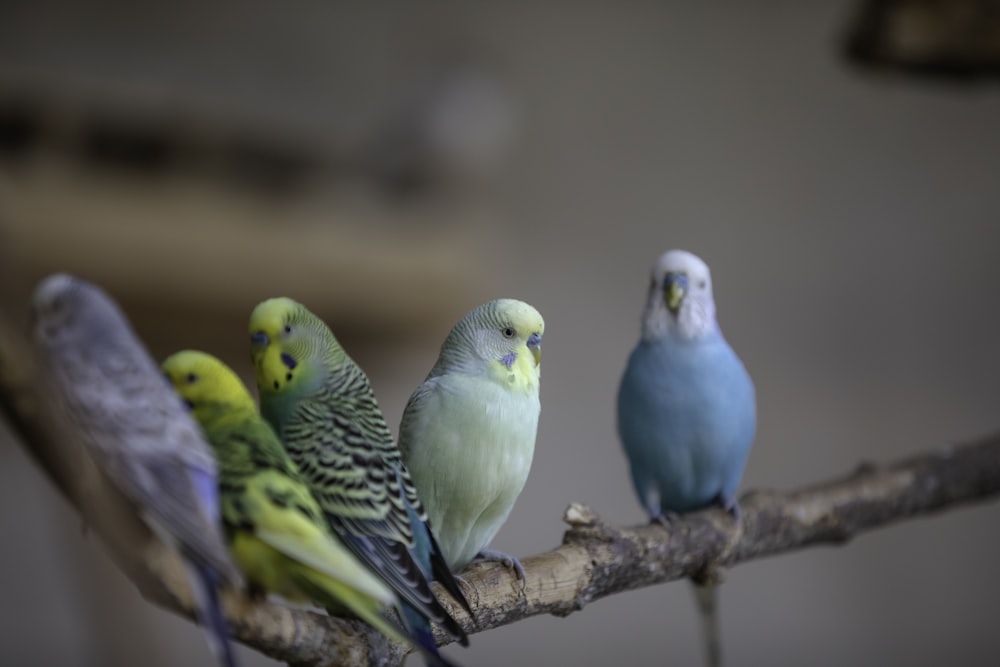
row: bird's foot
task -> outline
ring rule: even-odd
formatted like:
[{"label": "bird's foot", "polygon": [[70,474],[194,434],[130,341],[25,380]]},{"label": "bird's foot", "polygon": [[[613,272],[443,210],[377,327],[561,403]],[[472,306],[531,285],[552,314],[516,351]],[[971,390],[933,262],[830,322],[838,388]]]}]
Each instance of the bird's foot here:
[{"label": "bird's foot", "polygon": [[668,530],[672,530],[677,521],[680,519],[680,515],[674,512],[660,512],[651,515],[650,523],[656,523],[662,526]]},{"label": "bird's foot", "polygon": [[721,496],[717,500],[718,504],[728,513],[731,515],[734,521],[734,528],[731,532],[726,544],[723,550],[717,559],[720,562],[725,561],[732,553],[742,538],[744,533],[743,518],[743,512],[736,498],[726,498]]},{"label": "bird's foot", "polygon": [[509,569],[514,570],[516,577],[521,583],[521,588],[523,591],[526,580],[526,573],[524,568],[519,559],[506,553],[494,550],[484,549],[478,553],[474,560],[482,562],[497,562]]},{"label": "bird's foot", "polygon": [[734,521],[738,524],[742,521],[743,513],[738,501],[735,497],[731,498],[726,498],[720,494],[714,501],[733,517]]}]

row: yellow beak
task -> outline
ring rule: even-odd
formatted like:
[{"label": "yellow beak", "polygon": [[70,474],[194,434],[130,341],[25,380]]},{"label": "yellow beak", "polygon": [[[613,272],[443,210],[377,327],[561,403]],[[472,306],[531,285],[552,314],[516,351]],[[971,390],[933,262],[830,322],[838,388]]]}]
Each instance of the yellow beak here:
[{"label": "yellow beak", "polygon": [[527,345],[528,349],[531,351],[537,367],[540,363],[541,357],[541,335],[538,333],[534,333],[528,338]]},{"label": "yellow beak", "polygon": [[668,280],[665,290],[665,300],[668,310],[675,315],[678,311],[686,293],[686,281],[678,280]]}]

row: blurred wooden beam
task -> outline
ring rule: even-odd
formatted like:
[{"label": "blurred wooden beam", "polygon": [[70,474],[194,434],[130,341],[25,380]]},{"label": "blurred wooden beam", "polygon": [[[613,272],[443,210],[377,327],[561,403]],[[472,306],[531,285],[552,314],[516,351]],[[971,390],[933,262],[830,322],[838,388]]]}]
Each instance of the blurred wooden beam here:
[{"label": "blurred wooden beam", "polygon": [[456,311],[482,300],[490,257],[496,245],[484,231],[486,226],[425,217],[414,213],[386,216],[369,211],[367,217],[351,218],[322,196],[270,203],[218,191],[203,184],[176,182],[138,184],[80,173],[58,164],[33,166],[26,174],[0,174],[1,225],[8,254],[16,257],[30,283],[53,271],[70,271],[103,285],[126,302],[180,307],[194,311],[246,313],[260,299],[283,294],[310,304],[317,312],[332,313],[361,330],[394,331],[453,319]]},{"label": "blurred wooden beam", "polygon": [[19,264],[27,285],[54,271],[70,271],[105,286],[122,301],[154,315],[166,311],[192,318],[245,314],[260,299],[283,294],[308,303],[312,309],[359,334],[412,332],[415,327],[452,323],[456,314],[483,300],[499,239],[487,231],[503,227],[478,219],[489,212],[477,202],[442,200],[403,205],[371,183],[366,158],[341,155],[330,132],[290,124],[249,108],[232,108],[182,90],[130,87],[122,82],[91,80],[64,73],[21,68],[0,61],[0,240]]}]

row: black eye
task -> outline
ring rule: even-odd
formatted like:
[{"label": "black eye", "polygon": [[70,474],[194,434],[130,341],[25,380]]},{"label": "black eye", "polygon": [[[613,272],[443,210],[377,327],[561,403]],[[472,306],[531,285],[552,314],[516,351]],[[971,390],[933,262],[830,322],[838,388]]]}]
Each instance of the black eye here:
[{"label": "black eye", "polygon": [[503,337],[507,338],[514,338],[516,331],[511,327],[507,327],[502,330]]},{"label": "black eye", "polygon": [[703,289],[707,286],[707,281],[703,279],[698,282],[698,287],[699,289]]},{"label": "black eye", "polygon": [[292,331],[292,327],[289,325],[285,325],[283,330],[285,334],[290,334]]},{"label": "black eye", "polygon": [[192,384],[198,381],[198,376],[194,373],[189,373],[186,377],[186,381],[188,384]]}]

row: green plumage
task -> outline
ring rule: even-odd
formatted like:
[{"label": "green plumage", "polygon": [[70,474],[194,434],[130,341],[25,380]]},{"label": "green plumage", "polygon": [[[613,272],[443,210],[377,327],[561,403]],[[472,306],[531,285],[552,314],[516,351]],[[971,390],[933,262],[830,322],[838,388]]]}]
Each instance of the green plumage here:
[{"label": "green plumage", "polygon": [[251,346],[260,394],[262,415],[275,427],[286,449],[304,474],[331,527],[363,562],[367,562],[408,605],[403,617],[411,631],[424,634],[433,647],[427,619],[439,624],[462,643],[467,643],[465,632],[434,597],[428,582],[434,577],[468,610],[468,604],[427,526],[427,516],[379,408],[367,376],[348,356],[327,326],[303,306],[287,298],[267,300],[256,307],[250,319]]},{"label": "green plumage", "polygon": [[[247,390],[233,372],[218,360],[203,353],[183,351],[164,361],[163,370],[191,409],[213,447],[217,458],[223,522],[233,557],[253,591],[275,593],[294,601],[312,601],[331,611],[353,613],[387,635],[405,642],[407,638],[381,611],[383,605],[399,604],[398,597],[330,532],[323,513],[308,484],[270,426],[260,417]],[[419,649],[419,641],[410,639]]]}]

